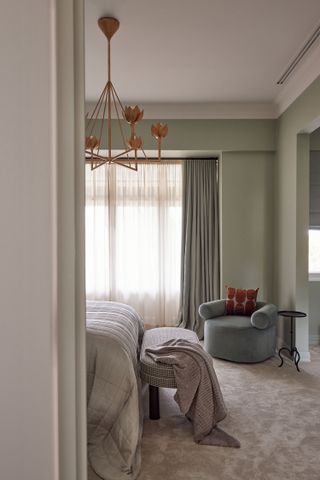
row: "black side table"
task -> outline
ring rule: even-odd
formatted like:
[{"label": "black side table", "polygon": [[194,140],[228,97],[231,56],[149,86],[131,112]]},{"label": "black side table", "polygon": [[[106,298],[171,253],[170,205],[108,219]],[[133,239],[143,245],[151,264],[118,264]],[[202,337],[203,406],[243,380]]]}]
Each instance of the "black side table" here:
[{"label": "black side table", "polygon": [[279,356],[281,360],[279,367],[283,366],[283,357],[281,356],[281,352],[285,350],[289,353],[292,359],[293,360],[297,370],[300,372],[298,365],[298,364],[300,360],[300,355],[298,350],[295,345],[293,333],[294,333],[293,324],[293,319],[295,318],[299,318],[306,317],[306,313],[297,311],[285,310],[281,310],[283,311],[278,311],[278,314],[284,317],[290,317],[291,319],[291,326],[290,330],[291,342],[290,349],[286,347],[282,347],[279,351]]}]

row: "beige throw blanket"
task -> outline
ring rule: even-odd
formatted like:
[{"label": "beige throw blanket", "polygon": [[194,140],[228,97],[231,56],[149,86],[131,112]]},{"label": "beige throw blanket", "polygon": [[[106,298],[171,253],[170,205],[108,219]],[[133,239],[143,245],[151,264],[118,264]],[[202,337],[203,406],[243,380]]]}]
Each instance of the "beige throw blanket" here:
[{"label": "beige throw blanket", "polygon": [[204,351],[201,345],[193,343],[183,339],[167,341],[162,345],[146,349],[146,353],[152,357],[154,361],[172,365],[174,371],[177,387],[177,391],[174,397],[181,410],[191,421],[193,425],[194,440],[198,443],[206,445],[214,445],[234,447],[240,447],[240,442],[217,427],[217,423],[225,418],[227,412],[217,377],[214,370],[211,356]]}]

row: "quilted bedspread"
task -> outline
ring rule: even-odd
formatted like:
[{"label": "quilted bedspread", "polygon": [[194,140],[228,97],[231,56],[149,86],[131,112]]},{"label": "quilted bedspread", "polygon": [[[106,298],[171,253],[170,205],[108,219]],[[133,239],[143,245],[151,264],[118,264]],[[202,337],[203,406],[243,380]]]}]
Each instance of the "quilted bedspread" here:
[{"label": "quilted bedspread", "polygon": [[102,301],[87,301],[87,408],[88,430],[88,456],[89,470],[94,472],[97,477],[106,480],[135,479],[139,473],[140,465],[140,448],[142,428],[141,392],[139,374],[138,355],[143,334],[143,324],[141,318],[130,306],[119,303]]}]

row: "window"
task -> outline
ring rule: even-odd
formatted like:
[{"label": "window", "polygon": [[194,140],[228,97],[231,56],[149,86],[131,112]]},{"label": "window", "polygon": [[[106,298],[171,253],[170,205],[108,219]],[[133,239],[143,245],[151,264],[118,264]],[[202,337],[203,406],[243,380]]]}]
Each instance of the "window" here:
[{"label": "window", "polygon": [[310,229],[309,232],[309,280],[320,280],[320,229]]},{"label": "window", "polygon": [[88,298],[112,300],[130,304],[141,314],[146,324],[157,325],[174,325],[178,315],[180,287],[180,269],[182,193],[181,188],[181,163],[168,163],[139,165],[138,173],[116,165],[99,168],[93,172],[87,169],[86,182],[86,285]]}]

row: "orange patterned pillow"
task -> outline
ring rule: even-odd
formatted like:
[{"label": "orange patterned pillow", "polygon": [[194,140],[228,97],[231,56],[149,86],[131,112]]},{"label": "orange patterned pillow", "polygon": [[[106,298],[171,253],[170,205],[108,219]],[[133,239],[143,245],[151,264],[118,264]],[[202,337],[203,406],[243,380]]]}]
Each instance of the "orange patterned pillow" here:
[{"label": "orange patterned pillow", "polygon": [[255,289],[247,289],[249,290],[235,288],[231,287],[226,287],[226,315],[244,315],[251,316],[256,308],[256,301],[259,288]]}]

